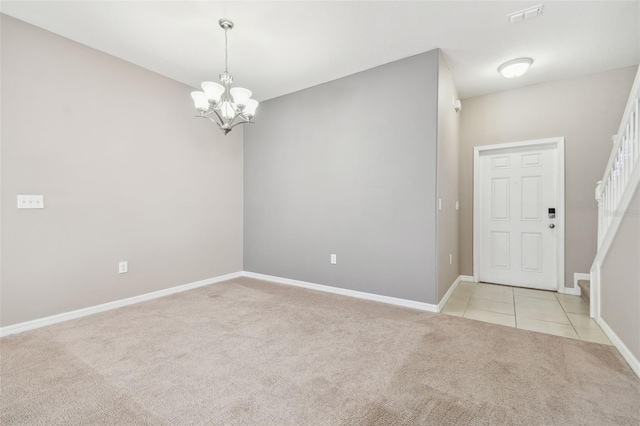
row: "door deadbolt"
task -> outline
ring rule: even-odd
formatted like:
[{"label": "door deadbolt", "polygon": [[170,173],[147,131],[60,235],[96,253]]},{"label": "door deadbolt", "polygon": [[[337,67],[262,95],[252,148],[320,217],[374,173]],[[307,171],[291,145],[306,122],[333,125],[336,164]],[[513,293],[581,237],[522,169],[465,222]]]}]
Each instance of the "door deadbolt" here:
[{"label": "door deadbolt", "polygon": [[553,228],[551,229],[555,228],[555,224],[551,223],[550,225],[549,223],[549,228]]}]

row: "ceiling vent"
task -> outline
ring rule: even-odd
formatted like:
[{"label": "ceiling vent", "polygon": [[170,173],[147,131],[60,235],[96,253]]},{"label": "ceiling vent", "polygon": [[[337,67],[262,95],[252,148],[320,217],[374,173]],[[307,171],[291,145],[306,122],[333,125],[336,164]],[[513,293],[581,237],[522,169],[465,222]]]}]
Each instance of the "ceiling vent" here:
[{"label": "ceiling vent", "polygon": [[543,5],[542,4],[517,12],[508,15],[508,21],[512,24],[517,22],[534,18],[541,15],[543,10]]}]

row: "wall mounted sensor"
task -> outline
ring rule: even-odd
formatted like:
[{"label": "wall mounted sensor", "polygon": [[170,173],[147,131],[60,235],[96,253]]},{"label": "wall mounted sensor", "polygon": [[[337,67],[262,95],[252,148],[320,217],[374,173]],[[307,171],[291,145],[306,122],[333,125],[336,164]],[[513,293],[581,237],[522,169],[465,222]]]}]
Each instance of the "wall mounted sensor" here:
[{"label": "wall mounted sensor", "polygon": [[459,99],[455,99],[454,97],[453,102],[453,106],[456,112],[460,112],[461,110],[461,101]]}]

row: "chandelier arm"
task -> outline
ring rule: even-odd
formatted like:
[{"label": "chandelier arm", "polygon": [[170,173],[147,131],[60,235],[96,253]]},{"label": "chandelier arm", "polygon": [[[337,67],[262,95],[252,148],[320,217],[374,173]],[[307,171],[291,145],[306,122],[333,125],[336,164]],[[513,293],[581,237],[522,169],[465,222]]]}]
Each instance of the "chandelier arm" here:
[{"label": "chandelier arm", "polygon": [[229,123],[230,126],[235,126],[234,123],[236,120],[236,119],[240,117],[240,119],[242,119],[241,115],[238,113],[236,113]]},{"label": "chandelier arm", "polygon": [[218,127],[222,129],[222,125],[219,122],[212,118],[207,116],[203,116],[203,118],[205,118],[215,123]]},{"label": "chandelier arm", "polygon": [[[220,114],[214,109],[212,107],[211,111],[218,117],[220,123],[224,123],[224,121]],[[221,126],[221,124],[218,125]]]},{"label": "chandelier arm", "polygon": [[[231,127],[229,128],[232,128],[240,124],[251,123],[251,124],[255,123],[248,119],[241,113],[237,113],[239,114],[236,114],[229,124],[230,124]],[[236,119],[242,120],[241,121],[235,124],[233,124]]]},{"label": "chandelier arm", "polygon": [[230,126],[229,130],[230,130],[239,125],[248,124],[255,124],[254,122],[250,121],[241,121],[243,122],[239,122],[231,126]]},{"label": "chandelier arm", "polygon": [[210,121],[211,121],[217,125],[221,128],[221,124],[219,122],[212,118],[207,115],[203,115],[198,115],[195,117],[202,118],[206,119]]}]

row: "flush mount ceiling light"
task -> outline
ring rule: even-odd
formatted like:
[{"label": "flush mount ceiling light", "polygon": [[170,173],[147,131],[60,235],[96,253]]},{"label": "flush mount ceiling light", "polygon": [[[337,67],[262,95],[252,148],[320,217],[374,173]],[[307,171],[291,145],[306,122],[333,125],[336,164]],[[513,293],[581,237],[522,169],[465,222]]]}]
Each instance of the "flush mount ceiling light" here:
[{"label": "flush mount ceiling light", "polygon": [[515,78],[520,76],[524,74],[533,62],[532,58],[519,58],[507,62],[499,66],[498,70],[504,77],[509,78]]},{"label": "flush mount ceiling light", "polygon": [[198,117],[206,118],[217,124],[225,135],[235,127],[241,124],[251,123],[259,102],[251,98],[252,94],[250,90],[239,87],[229,88],[234,79],[228,72],[227,59],[228,55],[227,48],[227,32],[235,27],[233,22],[227,19],[219,19],[219,25],[225,32],[225,71],[219,77],[222,84],[211,82],[204,82],[200,85],[204,91],[195,91],[191,93],[196,108],[199,113]]}]

